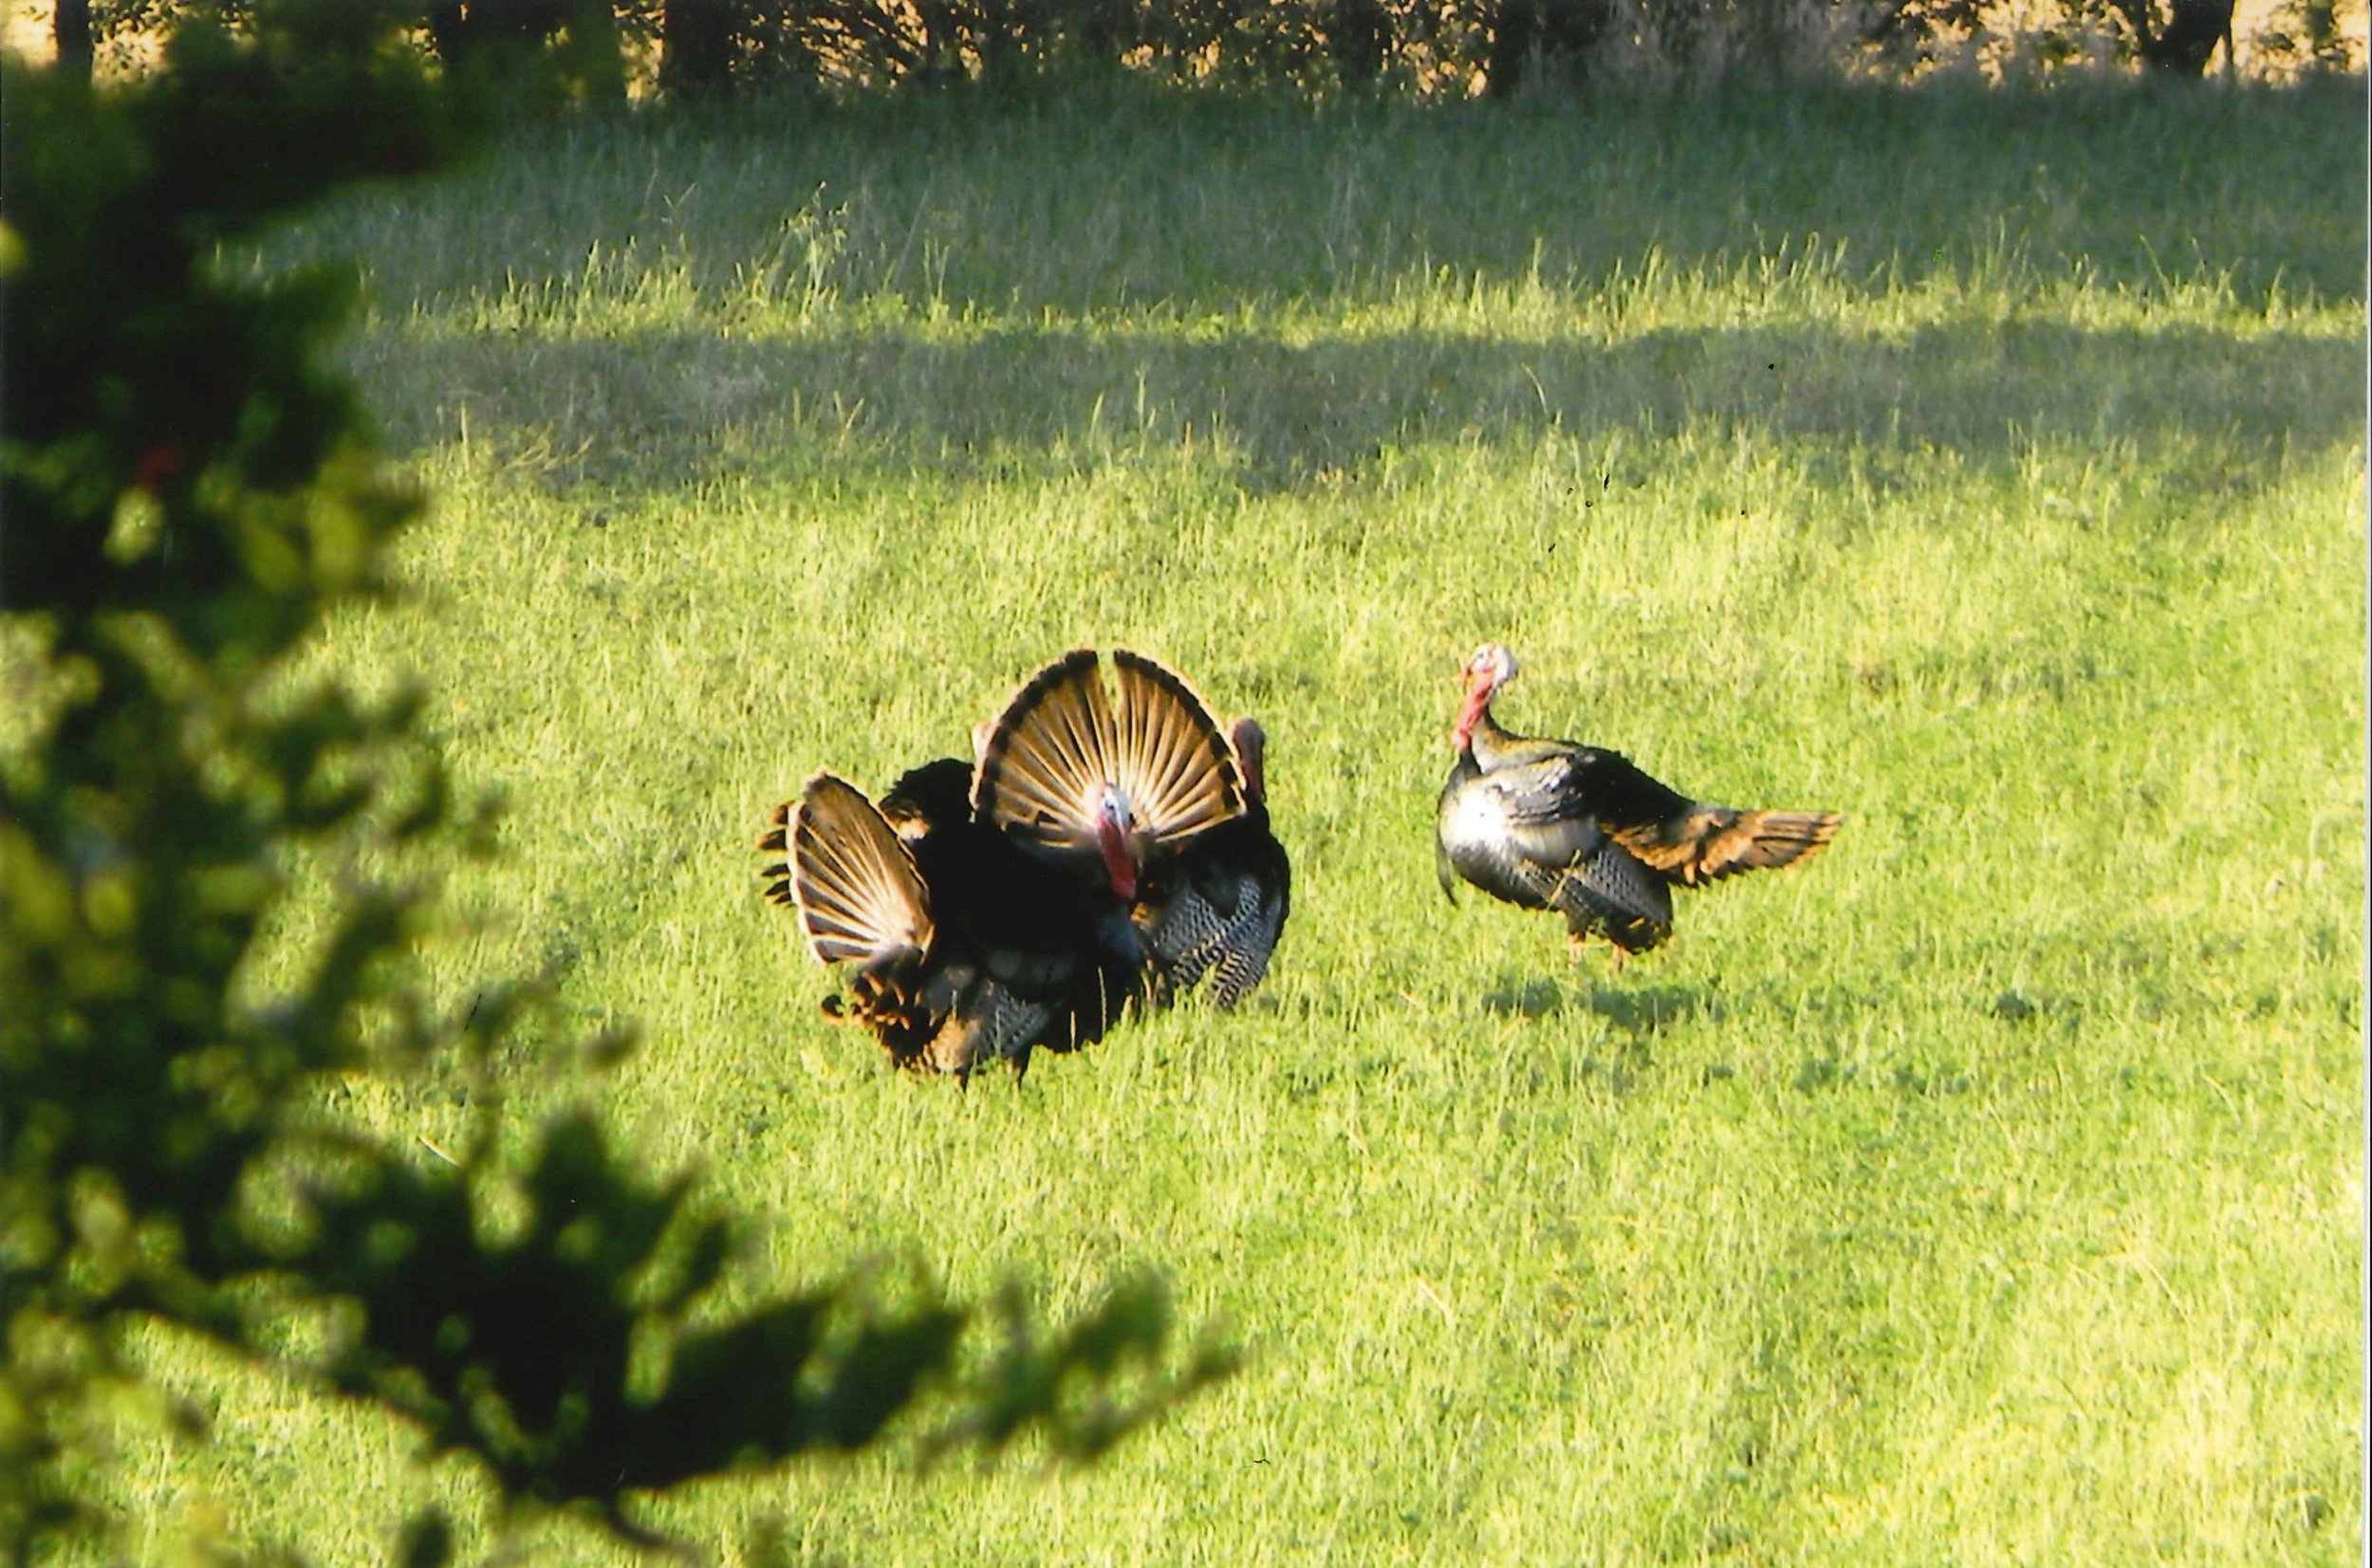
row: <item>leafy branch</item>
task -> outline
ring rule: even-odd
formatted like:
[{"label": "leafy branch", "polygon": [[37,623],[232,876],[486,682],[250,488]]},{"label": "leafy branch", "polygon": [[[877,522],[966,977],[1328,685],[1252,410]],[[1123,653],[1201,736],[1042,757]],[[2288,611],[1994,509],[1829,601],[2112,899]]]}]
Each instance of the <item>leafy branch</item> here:
[{"label": "leafy branch", "polygon": [[[330,272],[238,282],[213,265],[219,249],[349,181],[433,170],[466,143],[471,104],[424,77],[365,7],[265,8],[247,43],[197,25],[175,36],[163,71],[103,96],[67,74],[6,64],[5,434],[0,436],[0,672],[13,714],[0,735],[0,1555],[21,1559],[59,1532],[104,1530],[88,1481],[106,1463],[88,1414],[140,1377],[118,1352],[123,1324],[161,1319],[417,1424],[434,1449],[473,1455],[508,1503],[585,1506],[634,1540],[630,1499],[699,1476],[868,1443],[929,1395],[954,1408],[939,1439],[994,1448],[1036,1425],[1058,1454],[1085,1459],[1229,1365],[1208,1345],[1168,1370],[1169,1310],[1158,1284],[1136,1283],[1045,1344],[1016,1292],[997,1300],[1001,1337],[977,1374],[957,1370],[981,1314],[916,1281],[891,1298],[868,1271],[727,1315],[716,1306],[739,1253],[740,1225],[701,1206],[692,1178],[645,1175],[584,1110],[559,1115],[508,1159],[489,1127],[456,1156],[384,1144],[324,1115],[318,1087],[338,1076],[407,1063],[473,1071],[503,1043],[563,1034],[541,984],[491,986],[459,1020],[426,1002],[412,949],[438,924],[432,887],[348,870],[294,983],[250,1001],[276,917],[323,891],[309,866],[388,867],[458,856],[484,839],[485,812],[459,802],[411,691],[362,697],[335,676],[300,673],[324,617],[392,594],[384,552],[423,502],[380,468],[358,393],[319,356],[350,304],[351,285]],[[406,1537],[407,1561],[442,1561],[451,1533],[431,1518]],[[593,1061],[623,1047],[600,1038],[542,1046]],[[284,1332],[306,1314],[332,1325],[324,1337]]]}]

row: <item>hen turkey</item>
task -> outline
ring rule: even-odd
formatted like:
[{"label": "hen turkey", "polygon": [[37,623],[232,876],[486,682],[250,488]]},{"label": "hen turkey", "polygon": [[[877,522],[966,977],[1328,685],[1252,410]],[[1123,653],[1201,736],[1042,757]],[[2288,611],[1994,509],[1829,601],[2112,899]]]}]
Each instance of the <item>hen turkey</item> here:
[{"label": "hen turkey", "polygon": [[1786,866],[1820,851],[1841,824],[1836,813],[1742,810],[1696,801],[1657,781],[1618,753],[1565,741],[1516,736],[1498,726],[1490,702],[1518,673],[1509,650],[1487,642],[1463,666],[1466,693],[1451,739],[1455,757],[1438,802],[1436,866],[1443,890],[1452,896],[1460,878],[1510,904],[1562,912],[1576,949],[1592,935],[1606,937],[1621,954],[1648,950],[1670,937],[1673,919],[1671,892],[1747,871]]}]

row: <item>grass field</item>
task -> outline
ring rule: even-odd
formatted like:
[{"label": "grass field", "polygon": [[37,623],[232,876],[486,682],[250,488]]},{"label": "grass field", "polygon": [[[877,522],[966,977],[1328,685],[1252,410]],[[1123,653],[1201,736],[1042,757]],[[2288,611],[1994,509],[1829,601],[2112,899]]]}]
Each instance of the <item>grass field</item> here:
[{"label": "grass field", "polygon": [[[2364,96],[2361,93],[1861,94],[1418,113],[1097,105],[648,120],[522,137],[467,175],[324,212],[273,256],[359,255],[375,303],[351,360],[437,505],[404,556],[420,601],[339,625],[326,658],[419,672],[463,777],[510,790],[508,859],[455,889],[492,921],[436,965],[449,981],[554,965],[578,1013],[640,1023],[642,1049],[598,1085],[505,1064],[512,1117],[593,1094],[649,1156],[763,1220],[753,1286],[817,1280],[853,1254],[920,1258],[965,1294],[1017,1274],[1066,1314],[1128,1269],[1166,1270],[1188,1321],[1223,1324],[1247,1367],[1088,1472],[874,1456],[701,1488],[649,1514],[719,1559],[890,1562],[2355,1562],[2363,1549]],[[749,846],[772,804],[826,764],[869,785],[951,749],[1040,661],[1079,641],[1153,651],[1269,728],[1275,815],[1297,869],[1294,916],[1266,991],[1235,1017],[1191,1005],[971,1092],[901,1078],[814,1009],[826,982],[760,895]],[[1429,834],[1460,656],[1489,636],[1526,659],[1504,721],[1604,744],[1713,799],[1846,812],[1838,843],[1811,866],[1686,897],[1670,949],[1623,968],[1568,963],[1554,922],[1433,888]],[[431,1497],[487,1523],[466,1469],[413,1467],[401,1430],[158,1345],[158,1364],[213,1408],[216,1447],[144,1454],[134,1524],[290,1543],[325,1562],[381,1561],[391,1521]],[[348,1114],[396,1138],[452,1136],[470,1113],[435,1079],[348,1086]],[[524,1537],[527,1561],[623,1559],[562,1520]]]}]

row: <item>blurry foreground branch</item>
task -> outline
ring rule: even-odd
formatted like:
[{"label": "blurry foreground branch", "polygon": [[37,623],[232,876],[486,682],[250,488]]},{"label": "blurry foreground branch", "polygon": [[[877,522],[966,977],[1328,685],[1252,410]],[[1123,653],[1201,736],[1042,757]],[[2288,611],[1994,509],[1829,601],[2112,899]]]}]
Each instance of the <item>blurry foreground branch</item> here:
[{"label": "blurry foreground branch", "polygon": [[[351,871],[328,899],[309,868],[423,865],[483,841],[487,813],[456,802],[410,691],[374,697],[294,670],[325,615],[387,593],[385,549],[422,504],[379,468],[356,392],[319,358],[351,288],[333,273],[233,282],[210,266],[217,250],[352,179],[425,172],[454,156],[466,107],[382,36],[365,8],[338,4],[262,13],[249,41],[186,27],[159,72],[96,97],[78,70],[6,68],[5,432],[0,443],[0,1559],[24,1560],[68,1532],[104,1533],[105,1430],[142,1381],[123,1354],[126,1326],[158,1320],[415,1422],[434,1449],[473,1455],[507,1502],[577,1505],[636,1540],[632,1499],[698,1476],[869,1443],[929,1395],[944,1438],[991,1447],[1035,1429],[1057,1454],[1085,1457],[1228,1364],[1211,1346],[1175,1357],[1160,1287],[1124,1284],[1089,1319],[1045,1338],[1010,1294],[968,1354],[978,1312],[921,1282],[860,1275],[727,1317],[713,1301],[737,1255],[738,1226],[622,1155],[590,1113],[563,1114],[498,1159],[493,1116],[451,1155],[377,1141],[321,1111],[323,1084],[362,1070],[475,1071],[506,1041],[599,1061],[623,1042],[570,1040],[537,985],[492,985],[450,1017],[422,998],[414,945],[435,925],[426,888]],[[249,973],[277,915],[306,893],[334,912],[293,984],[260,999]],[[408,1531],[408,1561],[442,1561],[451,1532],[434,1517]]]}]

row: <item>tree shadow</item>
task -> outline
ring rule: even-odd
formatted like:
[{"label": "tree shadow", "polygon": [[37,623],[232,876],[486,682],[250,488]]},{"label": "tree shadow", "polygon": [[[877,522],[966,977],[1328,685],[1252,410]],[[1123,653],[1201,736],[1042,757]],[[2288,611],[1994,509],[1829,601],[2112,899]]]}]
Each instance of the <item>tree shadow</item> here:
[{"label": "tree shadow", "polygon": [[[1903,335],[1805,325],[1661,329],[1616,343],[1418,331],[1291,341],[1267,331],[1211,336],[1010,325],[955,340],[897,324],[753,341],[659,331],[612,339],[374,335],[355,354],[400,449],[444,442],[461,429],[501,454],[528,454],[547,483],[664,487],[780,464],[791,453],[829,450],[837,461],[962,472],[1037,462],[1069,466],[1128,452],[1216,452],[1255,492],[1361,473],[1413,444],[1453,440],[1529,441],[1553,432],[1601,446],[1619,433],[1649,439],[1694,428],[1747,429],[1879,453],[1945,448],[1978,461],[1999,461],[2054,442],[2165,445],[2170,462],[2210,463],[2214,489],[2247,490],[2292,454],[2359,438],[2363,415],[2361,344],[2282,328],[2241,335],[2188,326],[2088,328],[2057,321],[1933,325]],[[1649,479],[1648,453],[1574,476],[1566,502],[1575,520]]]},{"label": "tree shadow", "polygon": [[2284,292],[2354,298],[2363,290],[2363,89],[2360,79],[2292,91],[1977,90],[1947,84],[1538,97],[1517,105],[1311,104],[1243,95],[1056,94],[1023,104],[939,93],[827,109],[810,97],[756,95],[697,114],[652,113],[619,130],[575,123],[521,130],[478,169],[394,198],[369,197],[319,215],[271,248],[293,262],[340,253],[384,257],[387,309],[469,315],[637,297],[644,286],[785,302],[888,300],[961,318],[1168,309],[1183,320],[1219,320],[1292,299],[1356,303],[1436,278],[1594,293],[1651,267],[1673,273],[1789,272],[1816,250],[1843,282],[1917,286],[2008,265],[2045,279],[2085,275],[2109,290],[2149,291],[2177,277],[2216,280],[2252,307]]}]

